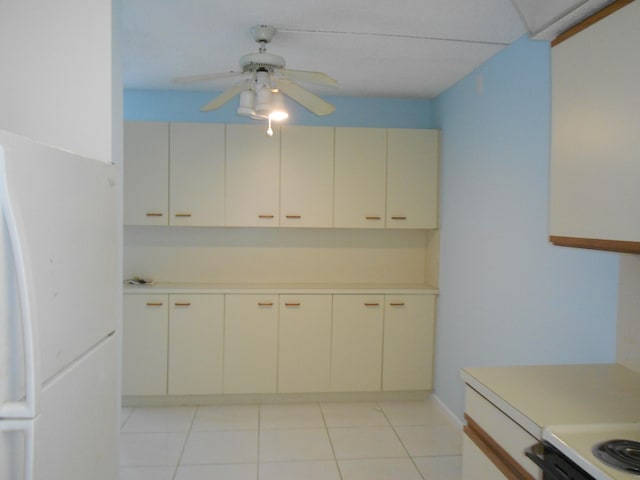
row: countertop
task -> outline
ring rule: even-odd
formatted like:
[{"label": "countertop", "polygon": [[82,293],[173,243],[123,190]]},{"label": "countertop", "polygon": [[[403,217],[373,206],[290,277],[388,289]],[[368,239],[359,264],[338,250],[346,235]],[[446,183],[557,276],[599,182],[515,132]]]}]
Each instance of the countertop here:
[{"label": "countertop", "polygon": [[478,368],[467,368],[460,371],[463,380],[504,412],[536,438],[541,439],[543,428],[555,425],[574,425],[640,422],[640,374],[618,364],[594,364],[592,365],[563,365]]},{"label": "countertop", "polygon": [[462,379],[536,438],[549,442],[597,480],[631,480],[639,477],[607,466],[593,456],[592,447],[597,443],[615,438],[622,438],[640,441],[640,374],[618,364],[595,364],[589,365],[526,366],[520,367],[468,368],[461,371]]},{"label": "countertop", "polygon": [[216,294],[231,294],[235,293],[244,294],[329,294],[333,293],[346,294],[438,294],[438,289],[426,284],[347,284],[305,283],[285,283],[281,284],[265,283],[246,284],[218,283],[193,283],[159,282],[152,285],[140,285],[136,286],[125,284],[123,292],[128,294],[143,293],[151,293],[168,294],[175,293]]}]

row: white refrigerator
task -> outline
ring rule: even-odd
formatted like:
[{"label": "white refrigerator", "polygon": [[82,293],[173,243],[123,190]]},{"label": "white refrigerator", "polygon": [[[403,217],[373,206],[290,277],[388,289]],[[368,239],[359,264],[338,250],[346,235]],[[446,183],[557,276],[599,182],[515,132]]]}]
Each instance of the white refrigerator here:
[{"label": "white refrigerator", "polygon": [[118,247],[116,167],[43,145],[0,130],[0,344],[0,480],[113,480],[117,478],[117,383],[118,379],[117,342]]}]

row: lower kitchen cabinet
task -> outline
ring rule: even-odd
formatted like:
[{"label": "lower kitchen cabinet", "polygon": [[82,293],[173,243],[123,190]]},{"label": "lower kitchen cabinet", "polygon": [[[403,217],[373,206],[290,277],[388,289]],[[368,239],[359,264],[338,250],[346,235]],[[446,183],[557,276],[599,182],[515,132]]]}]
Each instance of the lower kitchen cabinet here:
[{"label": "lower kitchen cabinet", "polygon": [[167,395],[167,358],[168,336],[168,296],[163,294],[150,294],[148,295],[124,295],[123,354],[123,360],[122,387],[123,395]]},{"label": "lower kitchen cabinet", "polygon": [[464,428],[463,455],[463,480],[469,480],[483,478],[535,480],[541,478],[541,473],[537,466],[525,456],[525,449],[539,442],[522,427],[471,387],[465,386],[465,419],[467,424]]},{"label": "lower kitchen cabinet", "polygon": [[432,386],[433,349],[436,295],[430,294],[382,295],[315,293],[293,294],[157,293],[124,294],[123,363],[123,396],[133,396],[348,392],[403,391],[429,390]]},{"label": "lower kitchen cabinet", "polygon": [[386,295],[384,310],[384,345],[382,389],[386,391],[421,390],[427,390],[432,389],[433,352],[435,317],[435,295]]},{"label": "lower kitchen cabinet", "polygon": [[467,435],[463,435],[463,463],[462,467],[464,480],[490,479],[495,480],[507,480],[510,478],[505,476],[472,440]]},{"label": "lower kitchen cabinet", "polygon": [[321,392],[329,391],[330,384],[332,295],[280,295],[279,335],[278,384],[278,392],[286,393]]},{"label": "lower kitchen cabinet", "polygon": [[354,391],[380,391],[381,385],[384,297],[384,295],[334,295],[333,302],[332,359],[331,372],[331,391],[347,392]]},{"label": "lower kitchen cabinet", "polygon": [[224,295],[197,294],[169,295],[169,340],[168,363],[168,395],[198,395],[222,393],[223,367],[224,299]]},{"label": "lower kitchen cabinet", "polygon": [[278,295],[229,294],[225,296],[224,368],[224,393],[275,393],[277,386],[278,348]]}]

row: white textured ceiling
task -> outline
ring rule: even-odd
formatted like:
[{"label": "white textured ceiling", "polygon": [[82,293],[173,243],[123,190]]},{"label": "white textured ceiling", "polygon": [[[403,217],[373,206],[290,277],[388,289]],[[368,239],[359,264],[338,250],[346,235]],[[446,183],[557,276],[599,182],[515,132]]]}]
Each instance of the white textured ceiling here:
[{"label": "white textured ceiling", "polygon": [[[338,89],[310,87],[317,94],[421,98],[432,98],[462,78],[500,50],[527,32],[525,24],[511,0],[161,0],[125,0],[123,4],[123,38],[124,83],[126,88],[207,90],[220,91],[234,82],[227,80],[200,84],[178,85],[171,81],[173,77],[238,70],[238,58],[244,54],[258,50],[250,34],[252,25],[265,24],[274,26],[279,30],[266,51],[282,55],[291,69],[323,71],[338,80]],[[558,11],[566,9],[566,2],[561,2]],[[553,5],[557,0],[545,0],[546,5]]]}]

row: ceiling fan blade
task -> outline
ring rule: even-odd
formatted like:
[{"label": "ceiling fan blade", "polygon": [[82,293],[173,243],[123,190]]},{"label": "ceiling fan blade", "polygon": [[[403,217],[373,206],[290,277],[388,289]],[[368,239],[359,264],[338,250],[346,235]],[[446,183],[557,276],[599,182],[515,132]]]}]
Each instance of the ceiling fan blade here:
[{"label": "ceiling fan blade", "polygon": [[321,72],[298,70],[281,69],[277,71],[285,76],[297,81],[327,86],[337,87],[338,82],[327,74]]},{"label": "ceiling fan blade", "polygon": [[277,88],[283,93],[309,110],[317,115],[322,116],[332,113],[335,109],[335,107],[318,96],[293,82],[285,78],[277,80]]},{"label": "ceiling fan blade", "polygon": [[210,111],[219,108],[225,104],[229,101],[234,97],[246,89],[246,83],[242,82],[231,87],[224,91],[218,96],[201,108],[201,111]]},{"label": "ceiling fan blade", "polygon": [[196,83],[212,81],[229,78],[240,77],[248,74],[245,72],[237,72],[232,71],[220,73],[196,75],[179,77],[171,79],[173,83]]}]

